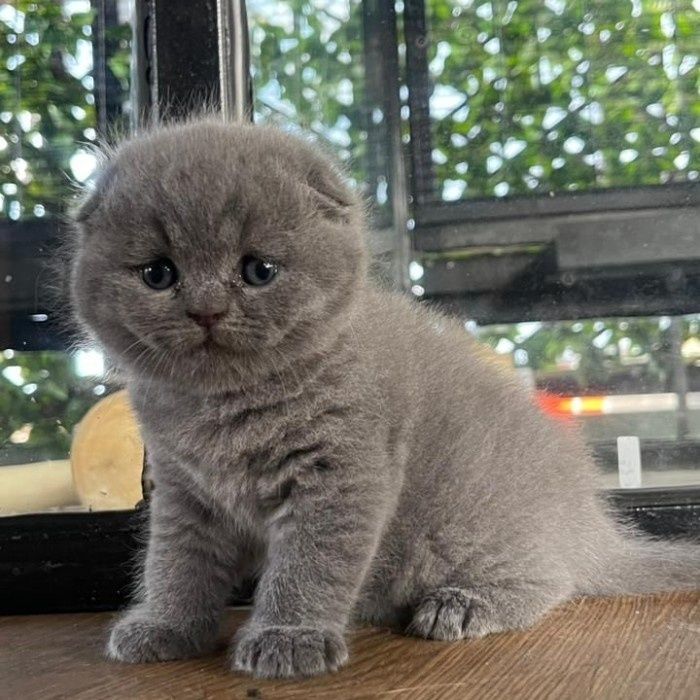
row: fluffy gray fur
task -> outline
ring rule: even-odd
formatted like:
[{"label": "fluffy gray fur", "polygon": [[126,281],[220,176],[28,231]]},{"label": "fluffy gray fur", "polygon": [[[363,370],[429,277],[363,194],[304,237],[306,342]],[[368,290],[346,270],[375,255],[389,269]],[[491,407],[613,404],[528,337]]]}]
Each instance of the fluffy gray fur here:
[{"label": "fluffy gray fur", "polygon": [[[273,129],[202,121],[154,129],[109,153],[96,189],[75,214],[71,288],[76,315],[124,374],[152,463],[154,486],[144,578],[137,601],[112,628],[107,650],[110,658],[130,662],[169,660],[206,652],[214,643],[228,592],[240,577],[260,575],[253,612],[232,643],[231,666],[264,678],[311,675],[340,668],[349,658],[343,634],[351,619],[377,624],[406,624],[407,632],[430,639],[455,640],[531,626],[554,606],[575,596],[649,592],[697,585],[700,577],[699,549],[689,544],[656,543],[615,522],[597,494],[596,469],[576,434],[538,413],[527,391],[468,336],[460,323],[399,295],[378,289],[368,280],[363,207],[336,170],[309,144]],[[177,286],[158,292],[144,285],[136,268],[164,255],[176,263],[180,276]],[[249,253],[273,259],[280,272],[269,286],[251,287],[241,279],[241,259]],[[188,317],[188,312],[224,315],[209,333]]]}]

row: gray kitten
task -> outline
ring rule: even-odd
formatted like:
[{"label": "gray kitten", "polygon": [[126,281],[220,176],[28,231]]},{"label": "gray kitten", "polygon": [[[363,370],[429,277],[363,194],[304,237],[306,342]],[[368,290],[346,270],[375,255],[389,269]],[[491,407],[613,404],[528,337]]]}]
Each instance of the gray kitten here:
[{"label": "gray kitten", "polygon": [[596,493],[596,469],[576,435],[537,412],[527,391],[471,339],[460,324],[402,296],[377,289],[368,279],[363,208],[334,168],[308,144],[272,129],[204,121],[159,128],[121,145],[109,156],[96,187],[76,213],[71,285],[75,314],[124,372],[152,464],[154,483],[148,549],[139,599],[112,628],[107,654],[126,662],[169,660],[203,653],[212,648],[229,591],[243,576],[260,575],[252,615],[233,640],[232,667],[263,677],[310,675],[340,668],[348,658],[344,632],[351,619],[382,625],[407,623],[407,632],[430,639],[455,640],[531,626],[554,606],[575,596],[649,592],[699,585],[700,549],[685,544],[655,543],[615,522]]}]

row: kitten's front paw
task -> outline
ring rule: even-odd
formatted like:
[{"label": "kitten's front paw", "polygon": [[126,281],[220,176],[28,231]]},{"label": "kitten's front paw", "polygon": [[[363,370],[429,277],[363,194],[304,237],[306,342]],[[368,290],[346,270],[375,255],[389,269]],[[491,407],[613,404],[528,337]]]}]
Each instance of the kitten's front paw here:
[{"label": "kitten's front paw", "polygon": [[177,628],[171,627],[164,623],[147,617],[127,614],[112,627],[106,650],[107,658],[128,663],[137,663],[176,660],[200,655],[212,649],[216,639],[216,626],[208,623],[194,623]]},{"label": "kitten's front paw", "polygon": [[470,635],[470,624],[473,616],[475,601],[464,588],[444,587],[436,590],[423,598],[415,610],[413,619],[407,629],[408,634],[436,640],[453,641],[476,635]]},{"label": "kitten's front paw", "polygon": [[232,659],[234,669],[250,673],[257,677],[266,678],[283,678],[303,676],[311,676],[335,671],[347,662],[348,656],[347,648],[343,638],[338,632],[307,627],[287,626],[255,627],[243,627],[237,637]]}]

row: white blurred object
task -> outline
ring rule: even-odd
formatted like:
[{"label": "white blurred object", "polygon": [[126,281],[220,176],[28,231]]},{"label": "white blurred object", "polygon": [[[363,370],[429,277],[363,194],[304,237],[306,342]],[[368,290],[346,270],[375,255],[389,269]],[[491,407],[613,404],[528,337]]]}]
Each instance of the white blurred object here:
[{"label": "white blurred object", "polygon": [[75,353],[74,360],[74,370],[77,376],[82,377],[100,377],[104,375],[105,368],[104,363],[104,357],[102,353],[96,350],[80,350]]},{"label": "white blurred object", "polygon": [[636,436],[620,436],[617,438],[618,460],[618,472],[620,488],[640,488],[642,483],[640,439]]}]

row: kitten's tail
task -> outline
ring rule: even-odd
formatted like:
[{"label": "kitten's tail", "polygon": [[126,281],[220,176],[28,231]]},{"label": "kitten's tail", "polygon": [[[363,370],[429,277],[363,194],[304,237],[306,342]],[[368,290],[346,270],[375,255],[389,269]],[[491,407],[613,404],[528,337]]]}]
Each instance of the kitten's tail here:
[{"label": "kitten's tail", "polygon": [[639,535],[629,536],[615,537],[616,543],[606,556],[597,558],[594,574],[583,588],[582,593],[586,595],[608,595],[645,594],[676,590],[700,590],[700,544],[677,541],[665,542],[648,539]]}]

